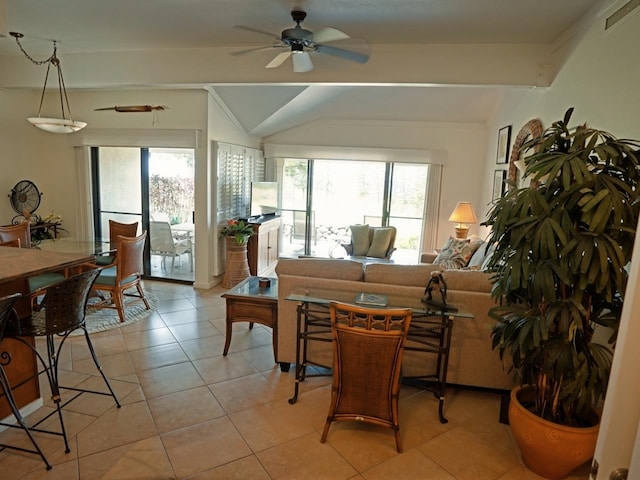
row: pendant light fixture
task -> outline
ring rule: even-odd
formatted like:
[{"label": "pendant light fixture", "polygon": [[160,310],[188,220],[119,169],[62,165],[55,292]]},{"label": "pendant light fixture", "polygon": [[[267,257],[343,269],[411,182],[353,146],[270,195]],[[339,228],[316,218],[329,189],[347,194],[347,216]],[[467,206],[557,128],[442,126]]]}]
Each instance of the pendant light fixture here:
[{"label": "pendant light fixture", "polygon": [[[19,40],[25,35],[17,32],[10,32],[10,35],[14,37],[21,51],[33,64],[38,65],[48,64],[37,117],[31,117],[26,119],[33,125],[45,131],[52,133],[72,133],[80,130],[87,125],[85,122],[75,121],[72,118],[68,99],[61,68],[60,60],[57,56],[57,45],[55,40],[53,43],[53,52],[51,56],[45,60],[39,61],[35,60],[25,51]],[[61,110],[61,118],[48,118],[40,116],[44,100],[45,93],[50,69],[52,64],[57,71],[58,86]]]}]

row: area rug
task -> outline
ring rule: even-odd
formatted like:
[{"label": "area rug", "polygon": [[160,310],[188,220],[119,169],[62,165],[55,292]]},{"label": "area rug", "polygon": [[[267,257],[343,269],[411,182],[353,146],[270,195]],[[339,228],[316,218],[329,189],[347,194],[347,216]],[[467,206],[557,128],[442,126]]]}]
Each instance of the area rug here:
[{"label": "area rug", "polygon": [[[87,307],[87,313],[85,319],[89,333],[100,332],[133,324],[150,316],[156,309],[158,305],[158,301],[157,297],[149,293],[144,293],[149,303],[150,308],[148,311],[141,300],[131,297],[125,298],[125,321],[121,323],[116,309],[91,307],[92,299],[89,300]],[[76,330],[71,335],[77,335],[82,334],[82,330]]]}]

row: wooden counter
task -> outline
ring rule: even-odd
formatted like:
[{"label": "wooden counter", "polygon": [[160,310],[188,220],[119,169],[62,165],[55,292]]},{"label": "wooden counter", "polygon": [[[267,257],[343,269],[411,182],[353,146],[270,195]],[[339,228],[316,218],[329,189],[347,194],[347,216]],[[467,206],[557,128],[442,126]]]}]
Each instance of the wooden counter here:
[{"label": "wooden counter", "polygon": [[[16,310],[21,318],[30,315],[31,311],[27,278],[32,276],[53,271],[62,271],[68,274],[74,272],[74,267],[86,262],[90,262],[95,258],[91,255],[53,252],[11,247],[0,247],[0,296],[16,293],[20,293],[24,295],[16,305]],[[11,362],[4,368],[14,389],[14,394],[18,407],[22,407],[40,397],[38,384],[36,359],[34,353],[27,347],[11,339],[6,339],[0,345],[0,354],[6,352],[11,355]],[[6,402],[1,398],[0,403],[0,419],[7,417],[11,412]]]}]

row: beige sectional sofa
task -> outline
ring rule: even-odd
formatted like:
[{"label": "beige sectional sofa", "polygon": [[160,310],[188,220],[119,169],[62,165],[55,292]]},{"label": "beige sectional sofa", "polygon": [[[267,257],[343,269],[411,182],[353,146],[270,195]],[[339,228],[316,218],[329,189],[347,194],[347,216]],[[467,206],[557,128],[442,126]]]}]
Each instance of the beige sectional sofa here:
[{"label": "beige sectional sofa", "polygon": [[[305,289],[327,289],[353,293],[353,298],[358,292],[409,295],[421,298],[432,271],[441,269],[433,264],[405,265],[382,263],[364,264],[353,260],[314,258],[284,259],[279,260],[276,269],[278,281],[278,362],[296,364],[296,302],[285,299],[294,291],[300,292]],[[454,322],[449,361],[447,383],[495,389],[509,389],[516,383],[503,366],[496,352],[491,349],[490,331],[495,322],[488,317],[487,311],[494,303],[490,296],[491,285],[487,274],[480,271],[457,270],[443,272],[448,288],[447,297],[448,303],[463,305],[465,310],[473,314],[473,318],[458,318]],[[435,361],[435,356],[417,352],[406,352],[403,367],[403,375],[415,375],[428,373]],[[320,348],[330,349],[330,343],[322,343]]]}]

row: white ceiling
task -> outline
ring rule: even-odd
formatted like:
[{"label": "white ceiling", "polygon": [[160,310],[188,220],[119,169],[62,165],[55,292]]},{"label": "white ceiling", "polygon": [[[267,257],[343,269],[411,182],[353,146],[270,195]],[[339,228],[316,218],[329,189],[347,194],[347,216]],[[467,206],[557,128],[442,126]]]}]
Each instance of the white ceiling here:
[{"label": "white ceiling", "polygon": [[[23,46],[32,55],[48,55],[51,51],[51,40],[57,40],[60,54],[165,49],[193,49],[217,46],[237,46],[238,50],[274,44],[270,37],[232,27],[239,25],[250,26],[279,36],[282,29],[294,27],[289,12],[297,6],[309,14],[302,26],[313,31],[330,26],[367,41],[373,47],[377,44],[412,44],[408,48],[419,49],[421,44],[551,44],[558,40],[572,25],[601,4],[602,0],[164,0],[7,0],[6,18],[7,30],[24,33]],[[320,118],[357,118],[381,120],[485,122],[498,95],[498,87],[463,87],[405,86],[347,87],[297,84],[293,85],[214,86],[217,92],[250,134],[267,136],[296,124]],[[0,38],[0,55],[21,55],[13,38]],[[259,105],[251,101],[257,92],[260,88],[260,98],[267,99]],[[269,61],[271,55],[256,54],[256,61]],[[324,60],[315,63],[320,69]]]}]

